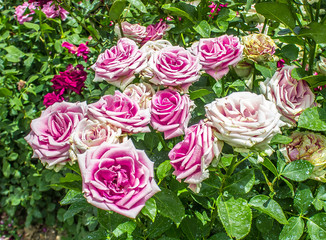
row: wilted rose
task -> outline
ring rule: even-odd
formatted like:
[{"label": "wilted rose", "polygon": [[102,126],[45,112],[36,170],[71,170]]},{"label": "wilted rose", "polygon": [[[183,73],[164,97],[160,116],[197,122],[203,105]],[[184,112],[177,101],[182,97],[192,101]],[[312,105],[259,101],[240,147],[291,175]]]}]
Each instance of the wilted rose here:
[{"label": "wilted rose", "polygon": [[199,62],[199,58],[193,55],[187,50],[181,47],[177,46],[173,46],[164,48],[159,51],[153,53],[152,57],[148,60],[148,65],[151,69],[153,73],[153,77],[149,81],[157,85],[170,86],[177,88],[182,91],[187,92],[190,85],[194,82],[199,80],[200,76],[201,65]]},{"label": "wilted rose", "polygon": [[317,72],[323,75],[326,75],[326,58],[325,58],[321,56],[319,61],[317,63]]},{"label": "wilted rose", "polygon": [[242,39],[244,46],[244,54],[246,58],[255,62],[262,62],[271,60],[277,46],[271,37],[265,34],[259,33],[261,34],[252,34],[242,37]]},{"label": "wilted rose", "polygon": [[79,122],[85,117],[87,110],[87,106],[85,102],[81,103],[58,102],[45,109],[39,118],[32,120],[31,125],[31,131],[25,138],[25,139],[33,149],[33,157],[40,159],[43,164],[47,164],[48,169],[56,167],[58,169],[64,165],[69,161],[70,137]]},{"label": "wilted rose", "polygon": [[306,160],[313,164],[315,167],[311,178],[318,180],[326,181],[325,176],[326,172],[325,167],[326,169],[326,137],[322,134],[311,132],[300,132],[296,131],[291,134],[290,138],[292,138],[292,142],[286,145],[283,145],[281,151],[284,156],[289,162],[297,160]]},{"label": "wilted rose", "polygon": [[191,116],[191,112],[193,104],[188,95],[181,95],[177,92],[173,90],[169,89],[164,89],[166,90],[159,91],[153,96],[151,106],[151,124],[153,128],[161,132],[164,132],[164,138],[167,139],[173,138],[182,135],[187,127],[189,121]]},{"label": "wilted rose", "polygon": [[104,96],[98,101],[89,105],[88,108],[88,115],[90,119],[97,120],[101,122],[107,123],[117,127],[121,129],[123,133],[131,133],[150,132],[148,125],[150,121],[150,114],[149,109],[140,109],[139,105],[133,100],[126,95],[118,91],[115,91],[115,95],[108,95]]},{"label": "wilted rose", "polygon": [[295,126],[301,113],[306,109],[310,107],[314,106],[315,95],[310,89],[310,88],[306,81],[302,80],[298,81],[291,76],[291,72],[296,67],[292,66],[285,66],[278,71],[276,71],[272,78],[267,78],[265,82],[261,83],[260,88],[261,88],[261,92],[265,95],[267,99],[275,103],[279,111],[283,116],[282,120],[286,121]]},{"label": "wilted rose", "polygon": [[207,118],[212,122],[212,126],[215,128],[214,135],[220,140],[224,141],[230,145],[237,148],[255,148],[259,150],[269,150],[268,143],[274,135],[281,132],[280,127],[284,126],[284,124],[280,119],[281,116],[273,102],[266,100],[264,96],[248,92],[234,92],[228,96],[218,99],[211,103],[205,106]]},{"label": "wilted rose", "polygon": [[153,164],[143,150],[137,150],[130,139],[129,141],[119,144],[102,143],[99,147],[90,149],[83,154],[78,156],[78,161],[83,181],[82,189],[85,197],[89,203],[104,210],[110,210],[131,218],[136,218],[137,215],[145,205],[146,201],[156,193],[160,191],[154,179]]},{"label": "wilted rose", "polygon": [[225,35],[215,38],[203,38],[196,42],[192,45],[191,50],[194,55],[198,56],[203,69],[210,75],[217,80],[221,78],[229,72],[229,66],[234,66],[242,59],[242,55],[243,47],[240,43],[239,38],[231,35]]},{"label": "wilted rose", "polygon": [[[131,24],[128,22],[122,22],[121,25],[122,30],[124,35],[124,37],[131,39],[138,43],[142,42],[144,38],[145,38],[147,34],[146,29],[147,28],[138,24]],[[120,38],[122,37],[120,28],[117,24],[115,27],[115,32],[118,36]]]},{"label": "wilted rose", "polygon": [[175,170],[173,173],[176,177],[177,180],[185,179],[184,182],[188,183],[190,189],[197,193],[199,192],[201,186],[201,182],[209,177],[209,172],[207,168],[211,163],[214,157],[218,157],[221,151],[223,146],[223,142],[217,140],[213,135],[211,127],[206,123],[203,120],[198,123],[186,129],[184,140],[175,145],[173,149],[170,151],[169,156],[171,163]]},{"label": "wilted rose", "polygon": [[108,50],[98,56],[96,63],[91,67],[95,72],[95,76],[94,81],[102,81],[104,80],[113,85],[123,89],[135,78],[135,74],[137,74],[141,71],[147,67],[147,63],[145,54],[139,50],[137,45],[134,41],[127,38],[122,38],[118,41],[117,45]]},{"label": "wilted rose", "polygon": [[136,102],[137,102],[141,109],[143,109],[150,108],[151,104],[151,101],[152,97],[155,93],[155,91],[150,84],[146,83],[137,83],[135,84],[131,84],[125,89],[123,93],[128,96]]}]

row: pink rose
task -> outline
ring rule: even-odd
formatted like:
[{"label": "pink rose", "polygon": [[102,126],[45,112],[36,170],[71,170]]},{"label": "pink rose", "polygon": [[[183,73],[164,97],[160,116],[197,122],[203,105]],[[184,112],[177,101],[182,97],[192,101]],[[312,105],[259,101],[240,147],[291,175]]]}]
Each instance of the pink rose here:
[{"label": "pink rose", "polygon": [[191,116],[191,111],[194,104],[186,94],[181,96],[178,92],[170,89],[164,89],[166,90],[159,91],[153,96],[151,106],[151,124],[153,128],[161,132],[164,132],[164,138],[167,139],[173,138],[182,135],[187,127],[189,121]]},{"label": "pink rose", "polygon": [[143,109],[150,108],[152,96],[155,94],[155,91],[150,84],[146,83],[137,83],[135,84],[131,84],[125,89],[123,93],[128,96],[136,102],[137,102],[141,109]]},{"label": "pink rose", "polygon": [[100,145],[104,142],[111,144],[115,144],[120,143],[127,140],[127,136],[122,134],[121,129],[115,127],[108,124],[90,120],[84,117],[78,124],[74,132],[71,137],[72,141],[72,149],[74,153],[71,155],[76,157],[76,154],[82,154],[87,150],[94,147],[98,147]]},{"label": "pink rose", "polygon": [[229,66],[235,66],[242,58],[243,47],[240,43],[239,37],[224,35],[216,38],[200,39],[200,41],[193,44],[191,48],[192,52],[199,57],[202,66],[206,73],[210,75],[217,80],[222,78],[224,76],[229,72]]},{"label": "pink rose", "polygon": [[57,5],[51,1],[48,2],[42,6],[42,11],[46,16],[48,18],[55,18],[60,16],[63,21],[67,18],[67,14],[70,12],[68,12],[63,8],[61,6]]},{"label": "pink rose", "polygon": [[63,47],[67,48],[69,53],[76,54],[78,49],[78,47],[73,44],[70,43],[66,41],[62,43],[62,47]]},{"label": "pink rose", "polygon": [[52,105],[57,102],[61,102],[64,101],[63,92],[64,94],[64,89],[60,90],[62,91],[56,92],[54,90],[54,92],[46,94],[44,97],[44,99],[43,104],[47,107],[51,106]]},{"label": "pink rose", "polygon": [[135,74],[137,74],[147,66],[146,58],[143,52],[139,50],[135,42],[127,38],[121,38],[116,45],[109,50],[105,50],[105,53],[100,54],[95,64],[91,67],[95,72],[95,77],[94,81],[101,81],[105,80],[109,83],[122,89],[126,87],[135,78]]},{"label": "pink rose", "polygon": [[[23,24],[24,22],[28,22],[32,20],[33,18],[33,14],[36,12],[34,11],[37,7],[37,5],[33,3],[24,2],[23,4],[16,7],[15,12],[15,17],[19,23],[19,24]],[[29,9],[29,13],[25,14],[27,8]]]},{"label": "pink rose", "polygon": [[187,92],[189,86],[194,82],[199,80],[200,76],[201,65],[199,62],[199,58],[193,55],[187,50],[181,47],[177,46],[170,47],[166,47],[159,51],[153,53],[153,56],[149,60],[148,65],[153,71],[153,78],[149,81],[157,85],[172,86],[180,89],[185,92]]},{"label": "pink rose", "polygon": [[269,100],[275,103],[279,112],[284,116],[283,120],[295,126],[301,113],[306,109],[310,107],[314,106],[315,95],[310,89],[306,81],[302,80],[297,81],[297,80],[291,77],[291,72],[296,67],[292,66],[285,66],[274,74],[272,78],[268,78],[265,82],[260,84],[261,91],[266,97]]},{"label": "pink rose", "polygon": [[151,41],[162,39],[162,38],[169,26],[164,22],[161,19],[161,21],[155,24],[153,24],[149,25],[146,29],[146,35],[144,39],[142,40],[141,44],[145,44],[146,42]]},{"label": "pink rose", "polygon": [[44,111],[39,118],[32,120],[31,125],[31,132],[24,138],[34,150],[33,157],[40,159],[43,164],[47,164],[47,167],[51,168],[55,167],[59,168],[64,165],[69,161],[70,137],[79,122],[85,117],[87,110],[87,106],[85,102],[81,103],[76,103],[63,102],[59,103],[56,103],[50,106]]},{"label": "pink rose", "polygon": [[146,155],[144,151],[136,149],[131,140],[120,144],[113,144],[103,143],[98,147],[93,149],[89,149],[85,154],[78,156],[78,161],[81,172],[83,183],[82,187],[85,197],[89,203],[99,208],[106,210],[111,210],[130,218],[135,218],[140,211],[145,206],[145,202],[160,190],[154,179],[153,163]]},{"label": "pink rose", "polygon": [[185,179],[184,182],[189,183],[189,188],[198,193],[200,190],[201,182],[209,177],[209,172],[207,168],[210,164],[215,156],[218,157],[223,147],[223,142],[217,140],[213,135],[211,127],[206,123],[204,121],[200,121],[199,123],[187,128],[186,133],[184,140],[175,145],[173,149],[169,152],[169,157],[171,160],[171,164],[175,170],[173,173],[176,177],[177,180]]},{"label": "pink rose", "polygon": [[88,110],[88,115],[90,119],[94,119],[103,122],[108,123],[121,129],[123,133],[131,133],[150,132],[148,125],[150,121],[150,114],[149,109],[140,109],[139,105],[133,100],[126,95],[118,91],[115,91],[115,95],[107,95],[102,97],[99,101],[89,105]]},{"label": "pink rose", "polygon": [[[147,28],[138,24],[131,24],[127,22],[122,22],[121,25],[124,36],[125,37],[133,40],[138,43],[142,42],[144,38],[145,38],[147,34],[146,29]],[[116,25],[115,28],[115,33],[119,36],[117,37],[122,38],[120,29],[118,25]]]},{"label": "pink rose", "polygon": [[213,102],[205,106],[207,118],[212,122],[212,126],[215,128],[214,135],[220,140],[224,141],[233,147],[242,148],[252,148],[252,147],[263,150],[269,150],[268,143],[274,135],[281,132],[280,127],[284,126],[284,122],[280,120],[281,115],[278,112],[274,103],[265,99],[264,95],[258,95],[248,92],[235,92],[224,98],[217,99]]}]

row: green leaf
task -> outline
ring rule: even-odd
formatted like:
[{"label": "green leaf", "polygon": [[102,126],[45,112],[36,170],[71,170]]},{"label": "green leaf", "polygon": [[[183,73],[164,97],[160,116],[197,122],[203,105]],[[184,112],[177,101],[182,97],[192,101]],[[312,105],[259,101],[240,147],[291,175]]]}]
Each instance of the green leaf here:
[{"label": "green leaf", "polygon": [[298,160],[291,162],[286,166],[281,174],[283,176],[292,180],[300,182],[301,181],[303,181],[309,178],[313,171],[314,167],[311,163],[305,160]]},{"label": "green leaf", "polygon": [[316,210],[320,211],[325,205],[326,207],[326,186],[324,185],[322,185],[318,188],[317,193],[316,198],[315,198],[313,203],[316,209]]},{"label": "green leaf", "polygon": [[172,164],[171,166],[170,160],[167,160],[165,161],[159,165],[156,172],[157,176],[160,181],[164,179],[165,178],[172,167]]},{"label": "green leaf", "polygon": [[304,221],[299,217],[291,217],[289,220],[289,224],[285,225],[284,226],[279,237],[279,240],[299,240],[303,233],[304,229]]},{"label": "green leaf", "polygon": [[63,218],[64,222],[65,221],[69,218],[70,218],[74,216],[80,212],[90,207],[90,206],[87,202],[85,198],[84,201],[76,202],[69,206],[68,210],[64,213]]},{"label": "green leaf", "polygon": [[274,219],[269,216],[265,214],[260,214],[256,219],[256,226],[258,230],[262,233],[267,234],[271,233],[270,232],[273,228]]},{"label": "green leaf", "polygon": [[297,47],[293,44],[289,44],[285,46],[281,49],[282,55],[292,61],[297,59],[298,58],[299,48]]},{"label": "green leaf", "polygon": [[280,41],[284,43],[295,44],[299,45],[304,46],[304,40],[299,37],[295,36],[279,36],[276,38]]},{"label": "green leaf", "polygon": [[206,226],[208,227],[209,225],[203,226],[199,219],[198,219],[195,217],[188,217],[184,219],[181,224],[180,227],[182,231],[188,240],[193,240],[202,239],[203,235],[205,235],[205,232],[210,229],[205,228]]},{"label": "green leaf", "polygon": [[316,88],[314,87],[322,86],[326,85],[326,76],[324,75],[309,75],[311,76],[306,76],[300,79],[300,80],[304,80],[308,83],[311,88]]},{"label": "green leaf", "polygon": [[230,238],[235,237],[236,239],[240,239],[245,237],[249,233],[251,228],[252,214],[251,210],[247,204],[247,201],[241,198],[236,199],[232,198],[224,202],[222,195],[217,199],[217,204],[218,214],[221,221],[226,231]]},{"label": "green leaf", "polygon": [[40,26],[37,24],[32,23],[28,22],[24,22],[23,25],[28,28],[30,29],[34,29],[35,31],[39,31],[40,30]]},{"label": "green leaf", "polygon": [[23,52],[19,49],[12,45],[9,46],[4,48],[8,53],[8,54],[4,56],[6,57],[8,61],[13,62],[20,62],[20,58],[24,56],[25,56],[24,52]]},{"label": "green leaf", "polygon": [[154,239],[158,237],[168,230],[173,224],[173,221],[160,215],[159,215],[156,219],[154,223],[150,224],[148,228],[148,233],[147,237],[150,239]]},{"label": "green leaf", "polygon": [[6,88],[0,88],[0,97],[3,97],[12,96],[12,91]]},{"label": "green leaf", "polygon": [[207,95],[211,94],[212,92],[206,89],[198,89],[200,90],[193,91],[189,93],[191,101],[192,100],[194,100]]},{"label": "green leaf", "polygon": [[2,170],[4,177],[8,178],[10,176],[11,170],[11,166],[9,162],[5,160],[3,160],[2,163]]},{"label": "green leaf", "polygon": [[106,229],[112,233],[119,225],[130,220],[130,219],[120,214],[116,213],[112,211],[106,211],[101,209],[97,209],[98,216],[98,220],[101,225]]},{"label": "green leaf", "polygon": [[209,240],[230,240],[232,239],[228,237],[226,233],[218,233],[209,238]]},{"label": "green leaf", "polygon": [[157,208],[156,203],[154,199],[155,198],[151,198],[147,200],[144,207],[141,212],[143,214],[146,216],[148,216],[154,223],[155,219],[157,212]]},{"label": "green leaf", "polygon": [[115,21],[119,19],[126,6],[126,1],[124,0],[115,0],[112,5],[109,12],[109,16],[111,19],[111,20]]},{"label": "green leaf", "polygon": [[293,186],[288,180],[281,176],[281,178],[287,185],[290,189],[292,194],[292,198],[293,197],[295,193],[294,192],[294,187]]},{"label": "green leaf", "polygon": [[263,3],[259,3],[255,4],[255,7],[256,11],[264,16],[269,19],[274,20],[280,23],[282,23],[292,29],[296,28],[295,27],[295,20],[292,14],[291,8],[286,4],[282,3],[272,2],[261,2]]},{"label": "green leaf", "polygon": [[172,4],[165,4],[162,6],[162,10],[163,9],[167,11],[171,12],[172,15],[175,15],[181,17],[185,17],[194,23],[194,19],[186,12],[182,10],[181,9],[176,7]]},{"label": "green leaf", "polygon": [[146,7],[142,2],[141,0],[128,0],[131,4],[132,5],[136,8],[141,12],[143,13],[147,13]]},{"label": "green leaf", "polygon": [[60,178],[60,183],[70,182],[81,181],[82,179],[80,175],[75,174],[71,173],[67,173],[65,177]]},{"label": "green leaf", "polygon": [[65,196],[60,202],[61,205],[66,205],[71,204],[77,202],[84,201],[85,199],[82,193],[78,192],[79,191],[69,190]]},{"label": "green leaf", "polygon": [[285,216],[281,207],[276,201],[265,195],[256,195],[255,197],[251,198],[250,202],[249,200],[249,205],[254,208],[257,209],[270,216],[282,224],[288,224],[288,222]]},{"label": "green leaf", "polygon": [[105,229],[101,227],[96,231],[92,232],[88,234],[83,238],[86,240],[94,240],[107,239],[107,233]]},{"label": "green leaf", "polygon": [[268,157],[264,157],[264,161],[262,163],[265,167],[271,171],[275,176],[278,176],[278,172],[276,167],[275,166],[270,160]]},{"label": "green leaf", "polygon": [[287,144],[293,141],[292,140],[291,138],[280,134],[276,134],[272,139],[271,138],[270,145],[279,144]]},{"label": "green leaf", "polygon": [[[204,38],[209,38],[211,33],[211,29],[209,24],[206,20],[202,20],[202,21],[198,23],[198,24],[193,27],[196,31],[198,33]],[[204,90],[206,89],[201,89]]]},{"label": "green leaf", "polygon": [[326,23],[321,23],[313,22],[309,24],[309,25],[302,28],[299,33],[299,36],[303,37],[307,37],[312,39],[317,43],[319,44],[326,43]]},{"label": "green leaf", "polygon": [[326,238],[326,213],[319,213],[309,218],[307,224],[309,236],[310,236],[311,240],[325,240]]},{"label": "green leaf", "polygon": [[217,174],[211,173],[209,178],[205,180],[201,183],[201,188],[199,193],[197,194],[200,196],[212,196],[218,193],[221,186],[221,182]]},{"label": "green leaf", "polygon": [[245,194],[249,192],[253,186],[255,182],[255,177],[254,170],[252,169],[244,169],[239,172],[233,175],[228,179],[227,179],[224,190],[234,195],[239,194]]},{"label": "green leaf", "polygon": [[307,185],[302,184],[301,183],[296,191],[294,201],[294,206],[300,213],[305,214],[305,213],[311,205],[314,199],[312,193],[310,189]]},{"label": "green leaf", "polygon": [[298,122],[298,127],[305,128],[314,131],[326,131],[326,110],[321,108],[315,107],[311,107],[313,108],[309,108],[303,111],[300,116]]},{"label": "green leaf", "polygon": [[136,223],[132,221],[127,221],[129,222],[125,222],[119,225],[113,232],[113,234],[117,237],[119,237],[125,233],[127,233],[129,237],[136,228]]},{"label": "green leaf", "polygon": [[161,188],[161,192],[155,193],[154,197],[156,201],[157,207],[161,215],[162,215],[169,218],[178,225],[180,224],[185,214],[185,209],[182,203],[178,197],[175,193],[167,189]]},{"label": "green leaf", "polygon": [[258,64],[256,62],[255,64],[255,68],[259,71],[260,71],[262,75],[266,78],[272,78],[273,75],[275,71],[274,70]]}]

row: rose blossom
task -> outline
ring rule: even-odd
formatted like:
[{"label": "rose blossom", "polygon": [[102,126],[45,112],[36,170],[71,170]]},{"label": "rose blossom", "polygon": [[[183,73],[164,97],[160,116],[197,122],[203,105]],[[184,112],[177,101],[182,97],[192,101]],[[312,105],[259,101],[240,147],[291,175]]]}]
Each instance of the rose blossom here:
[{"label": "rose blossom", "polygon": [[244,43],[244,54],[246,58],[255,62],[262,62],[271,60],[277,46],[271,37],[265,34],[259,33],[261,34],[252,34],[242,37],[243,45]]},{"label": "rose blossom", "polygon": [[62,91],[57,92],[47,93],[44,97],[44,99],[43,104],[47,107],[51,106],[52,105],[57,102],[61,102],[64,101],[63,92],[64,94],[64,89],[60,90]]},{"label": "rose blossom", "polygon": [[109,83],[122,89],[126,87],[135,77],[135,74],[139,73],[142,70],[147,66],[146,58],[142,51],[139,50],[135,42],[127,38],[121,38],[116,45],[109,50],[105,50],[105,53],[100,54],[95,64],[91,67],[95,72],[95,77],[94,81],[101,81],[105,80]]},{"label": "rose blossom", "polygon": [[290,137],[292,140],[292,142],[286,145],[282,145],[281,152],[287,160],[289,162],[299,160],[307,160],[315,166],[313,173],[311,177],[316,180],[321,180],[325,181],[326,167],[326,137],[322,134],[311,132],[296,132],[298,131],[292,133]]},{"label": "rose blossom", "polygon": [[164,132],[164,138],[167,139],[173,138],[182,135],[187,127],[189,121],[191,116],[191,111],[194,104],[186,94],[181,96],[178,92],[170,89],[164,89],[166,90],[159,91],[153,96],[151,106],[151,124],[153,128],[161,132]]},{"label": "rose blossom", "polygon": [[323,75],[326,75],[326,58],[321,56],[320,55],[320,59],[317,63],[317,72]]},{"label": "rose blossom", "polygon": [[[16,7],[15,10],[15,17],[19,23],[19,24],[23,24],[24,22],[28,22],[32,20],[33,18],[33,16],[32,16],[35,12],[34,10],[38,7],[33,3],[24,2],[23,4]],[[30,12],[26,14],[24,14],[27,8],[28,8]]]},{"label": "rose blossom", "polygon": [[130,139],[129,141],[119,144],[102,143],[98,148],[89,149],[85,154],[78,156],[78,161],[81,172],[83,185],[82,189],[85,197],[89,203],[104,210],[110,210],[134,219],[145,205],[145,202],[160,190],[154,179],[153,164],[143,150],[137,150]]},{"label": "rose blossom", "polygon": [[198,193],[200,189],[201,182],[209,177],[209,172],[207,168],[210,164],[215,156],[218,157],[223,147],[223,142],[219,141],[213,136],[211,127],[206,123],[202,121],[186,129],[184,140],[175,145],[173,149],[169,152],[169,157],[171,160],[171,164],[175,170],[173,173],[176,177],[177,180],[185,179],[184,182],[189,183],[189,188]]},{"label": "rose blossom", "polygon": [[102,122],[108,123],[121,129],[123,133],[131,133],[150,132],[148,125],[150,121],[150,114],[149,109],[140,109],[139,105],[133,100],[126,95],[118,91],[115,91],[115,95],[107,95],[102,97],[99,101],[89,105],[88,110],[88,115],[90,119],[98,120]]},{"label": "rose blossom", "polygon": [[144,44],[149,41],[153,41],[161,39],[165,33],[165,32],[168,28],[168,25],[164,22],[161,19],[161,21],[155,24],[153,24],[149,25],[146,29],[146,35],[143,39],[141,43],[142,44]]},{"label": "rose blossom", "polygon": [[199,80],[200,74],[201,66],[199,62],[199,58],[193,55],[187,50],[181,47],[177,46],[173,46],[164,48],[159,51],[153,53],[153,56],[149,60],[148,65],[151,69],[153,73],[153,78],[149,81],[157,85],[172,86],[180,89],[186,92],[189,86],[194,82]]},{"label": "rose blossom", "polygon": [[272,78],[267,78],[264,83],[260,83],[261,92],[265,95],[267,99],[275,103],[279,111],[284,117],[284,121],[288,122],[295,126],[301,113],[306,109],[310,107],[314,106],[315,95],[310,89],[306,81],[302,80],[298,81],[291,76],[291,72],[296,67],[292,66],[285,66],[274,74]]},{"label": "rose blossom", "polygon": [[69,160],[70,137],[79,122],[84,118],[87,111],[87,106],[85,102],[81,103],[76,103],[62,102],[60,103],[56,103],[50,106],[43,112],[39,118],[32,120],[31,125],[31,131],[25,138],[25,139],[33,149],[33,157],[40,159],[43,164],[47,164],[47,167],[51,168],[55,167],[59,168],[65,164]]},{"label": "rose blossom", "polygon": [[155,93],[155,91],[150,84],[146,83],[137,83],[135,84],[131,84],[125,89],[123,93],[128,96],[136,102],[137,102],[141,109],[151,108],[150,107],[151,103],[151,99],[152,97]]},{"label": "rose blossom", "polygon": [[267,145],[274,135],[281,132],[279,128],[285,125],[280,119],[281,116],[278,111],[274,103],[265,99],[264,95],[258,95],[248,92],[235,92],[224,98],[217,99],[213,102],[205,106],[207,118],[212,122],[212,126],[215,128],[214,135],[220,140],[224,141],[233,147],[242,148],[249,148],[253,147],[264,150],[269,148]]},{"label": "rose blossom", "polygon": [[193,43],[191,50],[194,54],[198,56],[203,69],[210,75],[217,80],[221,78],[229,72],[229,66],[235,66],[242,58],[243,47],[240,43],[239,38],[231,35],[223,35],[216,38],[203,38],[198,42]]},{"label": "rose blossom", "polygon": [[63,21],[66,20],[68,12],[65,9],[58,5],[57,7],[56,4],[53,3],[53,1],[50,1],[45,4],[44,4],[42,8],[42,12],[46,15],[47,18],[55,18],[60,16]]},{"label": "rose blossom", "polygon": [[108,124],[97,121],[93,121],[86,118],[83,118],[78,124],[74,132],[71,137],[72,141],[72,145],[71,147],[73,151],[72,155],[76,158],[76,154],[81,154],[92,147],[96,147],[100,145],[104,142],[111,144],[115,144],[123,142],[127,140],[126,136],[122,135],[121,129],[115,127]]},{"label": "rose blossom", "polygon": [[[131,24],[127,22],[122,22],[121,25],[124,36],[125,37],[131,39],[136,42],[139,43],[145,38],[147,34],[146,29],[147,28],[138,24]],[[117,37],[121,38],[121,33],[120,28],[117,24],[115,27],[115,33],[119,36]]]}]

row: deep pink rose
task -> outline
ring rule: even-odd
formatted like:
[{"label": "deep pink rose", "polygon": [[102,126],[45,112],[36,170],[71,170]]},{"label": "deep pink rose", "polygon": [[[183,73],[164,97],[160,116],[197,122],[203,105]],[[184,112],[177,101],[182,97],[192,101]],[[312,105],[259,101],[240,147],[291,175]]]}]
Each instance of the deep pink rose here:
[{"label": "deep pink rose", "polygon": [[82,43],[78,46],[77,51],[77,56],[82,56],[85,62],[87,62],[89,52],[89,48],[87,46],[88,42],[85,43],[87,44]]},{"label": "deep pink rose", "polygon": [[199,58],[193,55],[187,50],[181,47],[177,46],[173,46],[164,48],[159,51],[153,53],[153,56],[149,60],[148,65],[152,70],[153,74],[153,78],[149,80],[151,82],[157,85],[172,86],[181,90],[187,92],[189,86],[194,82],[199,80],[200,76],[201,65],[199,62]]},{"label": "deep pink rose", "polygon": [[64,99],[63,95],[64,89],[60,90],[62,91],[56,92],[54,90],[54,92],[46,94],[44,97],[44,99],[43,103],[46,107],[50,107],[48,106],[52,105],[57,102],[61,102],[65,100]]},{"label": "deep pink rose", "polygon": [[99,56],[96,62],[92,67],[95,72],[95,77],[94,81],[102,81],[104,80],[113,85],[123,89],[135,78],[135,74],[137,74],[147,66],[145,54],[139,50],[137,45],[134,41],[127,38],[121,38],[115,46],[101,54]]},{"label": "deep pink rose", "polygon": [[302,80],[298,81],[291,76],[291,72],[296,67],[292,66],[285,66],[278,71],[276,71],[272,78],[268,78],[265,82],[260,84],[261,91],[266,97],[269,100],[275,103],[279,111],[284,118],[281,118],[285,121],[295,126],[301,113],[306,109],[314,106],[315,95],[310,89],[310,88],[306,81]]},{"label": "deep pink rose", "polygon": [[[146,29],[147,28],[138,24],[131,24],[128,22],[122,22],[121,25],[122,30],[124,35],[124,37],[131,39],[136,42],[139,43],[143,41],[147,34]],[[120,27],[117,25],[116,24],[115,31],[115,32],[118,36],[120,38],[122,37]]]},{"label": "deep pink rose", "polygon": [[69,64],[66,71],[62,72],[60,72],[60,75],[55,75],[51,81],[53,83],[52,87],[56,90],[60,90],[63,89],[68,90],[68,89],[73,91],[79,94],[81,93],[82,89],[85,85],[84,83],[87,77],[87,73],[84,71],[84,67],[80,64],[75,67],[74,67],[70,64]]},{"label": "deep pink rose", "polygon": [[161,132],[164,132],[165,139],[170,139],[182,135],[187,127],[189,121],[191,116],[191,112],[193,104],[188,95],[181,95],[177,92],[173,90],[169,89],[164,89],[166,90],[159,91],[153,96],[151,106],[151,124],[153,128]]},{"label": "deep pink rose", "polygon": [[154,179],[153,164],[143,150],[137,150],[130,139],[129,141],[119,144],[112,144],[104,143],[96,148],[88,150],[85,154],[78,156],[78,161],[82,177],[83,183],[82,189],[85,197],[89,203],[99,208],[106,210],[110,210],[131,218],[136,218],[137,215],[145,205],[145,202],[160,190]]},{"label": "deep pink rose", "polygon": [[279,113],[274,103],[265,99],[264,95],[259,95],[249,92],[235,92],[223,98],[217,99],[213,102],[205,106],[207,118],[212,122],[212,125],[215,129],[214,134],[218,139],[223,141],[234,147],[243,149],[254,148],[264,151],[266,150],[270,150],[268,144],[272,137],[278,133],[281,133],[280,127],[285,126],[284,122],[280,120],[281,115]]},{"label": "deep pink rose", "polygon": [[115,95],[107,95],[102,97],[99,101],[89,105],[88,111],[88,115],[90,119],[94,119],[101,122],[105,122],[122,129],[123,133],[130,133],[149,132],[150,130],[148,126],[150,119],[150,114],[149,109],[140,109],[139,105],[133,100],[126,95],[118,91],[115,91]]},{"label": "deep pink rose", "polygon": [[222,78],[224,76],[229,72],[229,66],[235,66],[242,58],[243,47],[240,43],[239,37],[225,35],[215,38],[203,38],[196,42],[192,45],[191,49],[194,54],[199,57],[201,63],[204,70],[210,75],[217,80]]},{"label": "deep pink rose", "polygon": [[42,11],[46,16],[47,18],[51,18],[62,17],[60,18],[64,21],[67,17],[68,12],[63,8],[61,6],[57,5],[51,1],[50,1],[46,3],[42,6]]},{"label": "deep pink rose", "polygon": [[[19,23],[19,24],[23,24],[24,22],[28,22],[32,20],[33,18],[33,14],[36,12],[34,11],[37,7],[37,5],[33,3],[24,2],[23,4],[16,7],[15,12],[15,17]],[[29,9],[29,13],[23,14],[25,13],[27,8]]]},{"label": "deep pink rose", "polygon": [[29,0],[28,3],[33,3],[42,7],[44,7],[42,6],[48,3],[48,2],[52,2],[52,0]]},{"label": "deep pink rose", "polygon": [[79,122],[85,117],[87,110],[87,106],[85,102],[81,103],[58,102],[45,109],[39,118],[32,120],[31,125],[31,132],[24,138],[34,150],[33,157],[40,159],[43,164],[47,164],[47,167],[51,168],[55,167],[59,168],[69,160],[70,137]]},{"label": "deep pink rose", "polygon": [[207,168],[210,164],[215,156],[218,157],[221,151],[223,146],[223,142],[217,140],[213,135],[211,127],[206,123],[204,121],[200,121],[199,123],[187,128],[185,135],[184,140],[175,145],[173,149],[170,151],[169,156],[171,163],[175,170],[173,173],[176,177],[177,180],[185,179],[184,183],[185,182],[189,184],[189,188],[198,193],[200,189],[201,182],[209,177],[209,172]]},{"label": "deep pink rose", "polygon": [[141,44],[144,44],[149,41],[153,41],[157,40],[162,39],[163,35],[164,35],[166,30],[168,29],[168,25],[164,22],[161,19],[161,21],[155,24],[153,24],[149,25],[146,29],[146,37],[142,40]]}]

